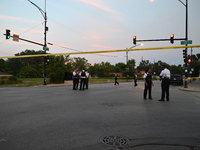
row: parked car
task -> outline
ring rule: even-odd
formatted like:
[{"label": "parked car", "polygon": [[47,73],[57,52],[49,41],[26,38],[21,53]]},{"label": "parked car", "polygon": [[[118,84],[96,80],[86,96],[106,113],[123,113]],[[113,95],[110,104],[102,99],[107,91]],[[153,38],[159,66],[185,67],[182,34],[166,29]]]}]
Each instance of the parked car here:
[{"label": "parked car", "polygon": [[170,84],[172,84],[183,85],[183,79],[181,75],[177,74],[172,74],[170,80]]}]

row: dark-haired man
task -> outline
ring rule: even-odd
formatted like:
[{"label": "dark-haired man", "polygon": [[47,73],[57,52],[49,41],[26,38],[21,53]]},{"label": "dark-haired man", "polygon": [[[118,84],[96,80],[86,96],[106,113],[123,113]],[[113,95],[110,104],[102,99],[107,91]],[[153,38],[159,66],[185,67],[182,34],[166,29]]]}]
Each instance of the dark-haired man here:
[{"label": "dark-haired man", "polygon": [[165,93],[166,95],[166,100],[169,101],[169,91],[170,81],[170,77],[171,73],[170,72],[166,67],[165,65],[162,65],[162,69],[163,69],[160,74],[160,79],[162,80],[161,85],[162,92],[161,99],[158,101],[164,101],[165,99]]}]

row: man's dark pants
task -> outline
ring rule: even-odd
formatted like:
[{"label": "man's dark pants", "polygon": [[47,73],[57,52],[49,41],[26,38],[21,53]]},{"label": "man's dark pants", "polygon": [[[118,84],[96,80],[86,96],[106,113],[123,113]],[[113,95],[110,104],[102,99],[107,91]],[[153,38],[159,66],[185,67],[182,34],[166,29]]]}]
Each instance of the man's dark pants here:
[{"label": "man's dark pants", "polygon": [[161,99],[164,100],[165,96],[165,92],[166,94],[166,99],[169,100],[169,89],[170,83],[170,79],[166,78],[164,78],[163,80],[162,78],[161,89],[162,87],[162,92]]}]

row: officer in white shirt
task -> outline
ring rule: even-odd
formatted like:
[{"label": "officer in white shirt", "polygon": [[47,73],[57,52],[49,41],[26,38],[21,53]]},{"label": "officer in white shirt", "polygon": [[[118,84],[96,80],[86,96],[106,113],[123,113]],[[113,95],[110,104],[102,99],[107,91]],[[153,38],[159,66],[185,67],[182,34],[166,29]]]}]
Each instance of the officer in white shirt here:
[{"label": "officer in white shirt", "polygon": [[73,74],[73,90],[77,90],[79,81],[79,75],[77,71],[78,70],[74,70],[72,74]]},{"label": "officer in white shirt", "polygon": [[84,89],[88,89],[88,85],[89,77],[89,73],[86,69],[85,71],[86,75],[86,80],[85,84],[86,88]]},{"label": "officer in white shirt", "polygon": [[167,69],[165,65],[162,65],[163,70],[162,70],[160,74],[160,78],[162,81],[161,85],[162,91],[161,99],[158,101],[164,101],[165,97],[165,93],[166,95],[166,100],[169,101],[169,92],[170,78],[171,75],[170,70]]}]

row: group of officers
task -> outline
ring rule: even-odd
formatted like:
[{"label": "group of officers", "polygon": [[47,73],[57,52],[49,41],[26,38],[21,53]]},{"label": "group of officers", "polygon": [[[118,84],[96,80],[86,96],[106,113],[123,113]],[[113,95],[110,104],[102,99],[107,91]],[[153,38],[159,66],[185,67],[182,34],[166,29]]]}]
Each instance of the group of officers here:
[{"label": "group of officers", "polygon": [[73,73],[73,90],[78,90],[79,83],[80,81],[80,85],[79,90],[83,90],[84,92],[84,89],[88,89],[88,86],[89,74],[87,70],[78,71],[80,70],[74,70]]},{"label": "group of officers", "polygon": [[[73,72],[73,90],[78,90],[79,82],[80,80],[80,85],[79,90],[89,89],[88,88],[89,74],[87,70],[81,70],[83,71],[75,70]],[[164,101],[166,96],[166,100],[169,101],[169,94],[170,76],[171,72],[167,69],[165,65],[162,65],[162,69],[163,69],[160,74],[160,78],[162,82],[161,85],[162,92],[161,95],[161,99],[158,101]],[[147,69],[144,75],[144,79],[145,85],[144,92],[143,96],[146,101],[147,97],[147,93],[148,93],[148,97],[151,101],[153,99],[152,97],[151,90],[153,85],[151,71],[150,69]],[[117,79],[118,75],[116,73],[115,78],[115,85],[118,84]],[[137,86],[137,77],[134,78],[135,82],[135,86]]]},{"label": "group of officers", "polygon": [[[170,69],[169,71],[166,67],[166,65],[162,65],[162,69],[163,69],[160,74],[160,80],[162,81],[161,84],[162,93],[161,94],[161,99],[157,100],[160,101],[165,101],[165,97],[167,102],[168,100],[169,102],[169,93],[170,79],[170,75],[171,77]],[[144,88],[144,92],[143,96],[146,101],[147,97],[147,93],[148,93],[148,97],[151,101],[153,99],[152,96],[151,92],[152,90],[152,86],[154,86],[153,82],[152,81],[151,69],[147,69],[144,75],[144,81],[145,85]]]}]

